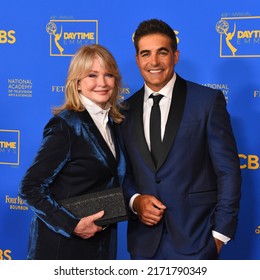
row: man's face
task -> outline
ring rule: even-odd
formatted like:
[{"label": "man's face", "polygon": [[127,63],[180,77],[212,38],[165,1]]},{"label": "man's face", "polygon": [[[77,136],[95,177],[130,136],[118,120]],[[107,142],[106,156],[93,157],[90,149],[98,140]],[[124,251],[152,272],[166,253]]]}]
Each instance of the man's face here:
[{"label": "man's face", "polygon": [[172,51],[170,38],[165,35],[161,34],[151,34],[141,38],[138,45],[140,50],[136,56],[136,61],[140,71],[148,87],[157,92],[162,88],[169,82],[173,75],[174,71],[174,66],[177,64],[179,56],[179,50]]}]

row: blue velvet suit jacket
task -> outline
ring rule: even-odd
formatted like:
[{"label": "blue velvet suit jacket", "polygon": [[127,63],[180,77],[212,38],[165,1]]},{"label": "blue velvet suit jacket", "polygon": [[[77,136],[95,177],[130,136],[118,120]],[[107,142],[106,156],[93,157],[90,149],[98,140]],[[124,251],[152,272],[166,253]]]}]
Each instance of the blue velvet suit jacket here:
[{"label": "blue velvet suit jacket", "polygon": [[124,189],[127,200],[135,193],[154,195],[167,206],[163,221],[156,226],[150,227],[141,223],[134,213],[128,223],[128,248],[131,254],[146,257],[152,257],[158,247],[160,240],[164,222],[170,235],[174,249],[182,254],[194,254],[204,247],[212,236],[212,229],[233,239],[237,225],[241,186],[241,180],[240,167],[236,144],[231,127],[230,118],[226,108],[226,102],[222,92],[183,80],[178,74],[173,91],[172,101],[164,136],[162,149],[158,169],[155,168],[144,136],[143,121],[143,109],[144,87],[126,101],[126,118],[120,129],[126,157],[127,167]]},{"label": "blue velvet suit jacket", "polygon": [[26,173],[21,183],[20,190],[20,195],[32,208],[36,215],[33,219],[31,227],[28,258],[53,259],[61,259],[66,258],[66,253],[70,259],[69,252],[74,246],[75,256],[72,258],[80,259],[85,257],[79,252],[86,246],[91,245],[91,239],[84,240],[73,235],[73,231],[79,220],[57,203],[61,199],[66,198],[113,187],[119,187],[122,182],[125,170],[125,164],[123,155],[119,148],[115,138],[116,156],[116,160],[89,114],[86,110],[82,112],[70,111],[66,110],[50,120],[44,129],[42,144],[33,163]]}]

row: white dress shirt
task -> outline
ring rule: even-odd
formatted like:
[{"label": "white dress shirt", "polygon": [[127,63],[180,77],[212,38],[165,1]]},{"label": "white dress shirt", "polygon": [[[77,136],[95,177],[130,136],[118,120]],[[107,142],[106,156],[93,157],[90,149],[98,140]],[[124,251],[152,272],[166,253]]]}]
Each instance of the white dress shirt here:
[{"label": "white dress shirt", "polygon": [[[172,91],[176,79],[176,75],[175,72],[171,80],[161,89],[159,93],[164,97],[161,99],[159,104],[161,112],[161,139],[163,139],[165,131],[165,127],[167,122],[169,112],[172,98]],[[153,101],[152,98],[149,98],[151,94],[155,93],[145,84],[144,87],[144,99],[143,110],[143,114],[144,134],[150,151],[150,117],[151,109],[153,105]]]},{"label": "white dress shirt", "polygon": [[80,93],[80,98],[82,103],[90,115],[103,137],[110,149],[114,156],[115,158],[116,156],[115,149],[110,130],[107,124],[108,120],[109,120],[108,115],[111,106],[108,102],[105,109],[103,109],[92,101],[86,97],[81,94]]}]

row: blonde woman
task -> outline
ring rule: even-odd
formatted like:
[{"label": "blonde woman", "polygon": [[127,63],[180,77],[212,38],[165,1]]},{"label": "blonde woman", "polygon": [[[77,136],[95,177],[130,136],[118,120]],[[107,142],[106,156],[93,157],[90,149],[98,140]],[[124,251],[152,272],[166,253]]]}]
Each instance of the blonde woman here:
[{"label": "blonde woman", "polygon": [[29,242],[28,259],[116,259],[117,228],[116,224],[105,229],[96,225],[95,221],[104,215],[104,211],[79,219],[62,207],[58,200],[100,190],[120,186],[124,175],[124,158],[118,146],[113,130],[113,123],[121,123],[123,118],[118,109],[119,94],[121,86],[121,78],[116,61],[110,52],[103,46],[95,44],[81,47],[73,57],[69,67],[66,83],[65,96],[65,101],[63,105],[53,109],[54,116],[49,121],[44,129],[42,143],[33,163],[25,174],[20,187],[20,195],[31,207],[35,214],[32,221]]}]

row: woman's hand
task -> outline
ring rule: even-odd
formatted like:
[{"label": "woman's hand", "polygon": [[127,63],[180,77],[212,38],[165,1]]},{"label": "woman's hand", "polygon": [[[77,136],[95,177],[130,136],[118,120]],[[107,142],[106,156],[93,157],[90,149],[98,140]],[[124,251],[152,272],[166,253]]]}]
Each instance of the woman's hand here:
[{"label": "woman's hand", "polygon": [[102,231],[102,227],[96,225],[94,222],[100,218],[104,215],[104,211],[103,210],[99,212],[89,216],[82,218],[79,222],[74,230],[74,234],[84,239],[87,239],[95,235],[96,233],[97,232]]}]

